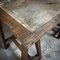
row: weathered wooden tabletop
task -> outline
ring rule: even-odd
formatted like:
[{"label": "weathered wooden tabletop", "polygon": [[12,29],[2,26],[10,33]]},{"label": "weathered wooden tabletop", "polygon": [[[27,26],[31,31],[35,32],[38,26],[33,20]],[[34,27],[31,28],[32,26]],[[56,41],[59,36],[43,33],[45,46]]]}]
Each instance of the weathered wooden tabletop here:
[{"label": "weathered wooden tabletop", "polygon": [[[59,11],[56,11],[57,9],[59,9],[59,7],[56,8],[56,6],[52,7],[49,6],[49,4],[44,4],[45,3],[39,2],[39,1],[33,1],[33,2],[32,1],[24,2],[23,4],[21,1],[15,3],[5,4],[4,7],[2,7],[8,14],[11,15],[17,22],[21,23],[23,26],[26,27],[27,29],[31,31],[35,31],[38,27],[42,26],[44,24],[53,19],[53,18],[59,14]],[[55,8],[55,11],[54,8]],[[21,2],[19,3],[19,2]],[[21,4],[22,3],[22,4]]]},{"label": "weathered wooden tabletop", "polygon": [[[11,3],[8,4],[8,3],[7,4],[3,4],[3,6],[0,8],[5,11],[7,14],[10,15],[15,21],[18,22],[18,24],[20,24],[26,28],[29,31],[34,33],[33,35],[31,35],[31,37],[37,37],[37,35],[40,35],[38,34],[40,32],[41,35],[41,32],[40,31],[42,29],[42,31],[46,30],[46,28],[49,28],[50,27],[50,29],[54,26],[55,23],[55,25],[58,24],[60,22],[59,18],[60,18],[60,3],[54,3],[54,4],[46,4],[46,3],[41,2],[37,0],[37,1],[35,1],[33,0],[31,1],[31,0],[29,1],[27,0],[27,1],[24,0],[21,2],[19,0],[17,0],[17,2]],[[32,42],[34,38],[33,39],[30,39]],[[49,27],[48,24],[50,24]],[[51,24],[53,24],[53,26]],[[47,29],[48,31],[49,29]],[[28,38],[27,38],[28,41]],[[42,28],[42,27],[44,27]],[[36,32],[36,31],[38,31]],[[42,34],[44,34],[42,33]],[[37,34],[35,35],[35,34]],[[50,26],[51,26],[51,27]],[[35,32],[35,33],[34,32]],[[38,32],[38,33],[37,33]],[[39,36],[38,36],[39,37]],[[30,38],[30,37],[29,37]]]}]

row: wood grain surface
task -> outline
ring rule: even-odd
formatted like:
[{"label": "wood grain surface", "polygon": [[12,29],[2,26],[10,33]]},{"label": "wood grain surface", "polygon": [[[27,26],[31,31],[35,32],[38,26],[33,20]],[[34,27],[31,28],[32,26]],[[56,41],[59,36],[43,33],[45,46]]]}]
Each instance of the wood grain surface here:
[{"label": "wood grain surface", "polygon": [[18,5],[16,7],[16,3],[10,4],[4,4],[0,9],[0,17],[1,21],[9,26],[13,32],[15,36],[19,38],[22,43],[26,46],[27,46],[28,49],[32,44],[36,43],[39,39],[40,38],[49,30],[53,28],[53,27],[59,23],[60,23],[60,10],[59,6],[60,8],[59,4],[57,4],[53,5],[55,4],[50,5],[52,4],[47,4],[43,3],[38,0],[36,1],[34,0],[30,1],[32,0],[29,1],[27,0],[21,4],[20,5],[18,1]]}]

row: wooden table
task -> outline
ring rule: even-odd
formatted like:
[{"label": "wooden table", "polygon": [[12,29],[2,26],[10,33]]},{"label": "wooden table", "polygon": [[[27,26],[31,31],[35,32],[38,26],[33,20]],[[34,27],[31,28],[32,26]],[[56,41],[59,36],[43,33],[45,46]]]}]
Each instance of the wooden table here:
[{"label": "wooden table", "polygon": [[[3,4],[0,8],[0,18],[1,22],[6,24],[10,27],[12,32],[13,32],[15,37],[19,39],[18,41],[14,39],[13,41],[15,42],[17,46],[21,49],[22,53],[22,60],[25,60],[23,59],[28,60],[29,60],[27,53],[28,55],[28,52],[27,52],[30,47],[35,43],[37,50],[38,53],[41,57],[41,51],[40,40],[43,35],[48,31],[58,24],[59,22],[60,24],[60,4],[48,4],[41,2],[37,0],[38,1],[32,0],[33,1],[29,0],[30,1],[26,0],[25,0],[22,2],[18,0],[16,2],[7,4]],[[21,41],[21,45],[20,43]]]}]

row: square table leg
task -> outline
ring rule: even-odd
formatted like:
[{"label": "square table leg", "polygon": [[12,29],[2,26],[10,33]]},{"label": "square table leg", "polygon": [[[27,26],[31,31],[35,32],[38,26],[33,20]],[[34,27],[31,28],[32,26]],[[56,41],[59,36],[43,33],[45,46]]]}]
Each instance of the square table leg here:
[{"label": "square table leg", "polygon": [[41,55],[41,47],[40,40],[35,43],[35,44],[37,51],[37,55],[35,56],[39,56],[39,58],[40,60],[42,56]]},{"label": "square table leg", "polygon": [[8,48],[8,44],[7,46],[6,42],[3,30],[1,20],[0,23],[0,32],[2,39],[4,47],[4,48]]},{"label": "square table leg", "polygon": [[28,49],[23,45],[19,43],[17,42],[19,41],[17,41],[15,36],[12,36],[12,39],[13,41],[19,49],[20,51],[21,49],[21,53],[22,57],[21,55],[21,60],[30,60],[30,57],[28,53]]},{"label": "square table leg", "polygon": [[59,30],[57,38],[59,39],[60,37],[60,32]]},{"label": "square table leg", "polygon": [[[60,37],[60,28],[59,29],[57,38],[59,39]],[[60,27],[60,23],[57,25]]]},{"label": "square table leg", "polygon": [[28,49],[26,47],[22,46],[21,46],[22,58],[22,60],[30,60],[30,56],[28,54]]}]

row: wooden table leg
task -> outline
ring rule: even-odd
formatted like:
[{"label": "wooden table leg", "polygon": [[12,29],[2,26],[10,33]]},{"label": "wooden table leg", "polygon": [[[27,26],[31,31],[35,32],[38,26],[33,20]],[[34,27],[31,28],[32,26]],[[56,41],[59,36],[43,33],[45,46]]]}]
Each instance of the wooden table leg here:
[{"label": "wooden table leg", "polygon": [[40,60],[42,56],[41,55],[41,47],[40,40],[35,43],[37,51],[37,55],[35,56],[39,56],[39,58]]},{"label": "wooden table leg", "polygon": [[[59,39],[60,37],[60,28],[59,29],[57,38]],[[60,23],[57,25],[60,27]]]},{"label": "wooden table leg", "polygon": [[60,32],[59,30],[57,38],[59,39],[60,37]]},{"label": "wooden table leg", "polygon": [[6,43],[4,34],[1,22],[0,23],[0,33],[2,37],[3,45],[4,43],[4,48],[8,48],[8,45]]},{"label": "wooden table leg", "polygon": [[28,49],[24,46],[18,43],[18,42],[15,37],[11,37],[13,38],[13,41],[20,50],[21,50],[22,56],[21,60],[30,60],[30,56],[28,54]]},{"label": "wooden table leg", "polygon": [[58,37],[60,38],[60,30],[59,33]]},{"label": "wooden table leg", "polygon": [[21,45],[22,56],[22,60],[30,60],[30,58],[28,54],[28,49],[26,47],[22,46]]}]

